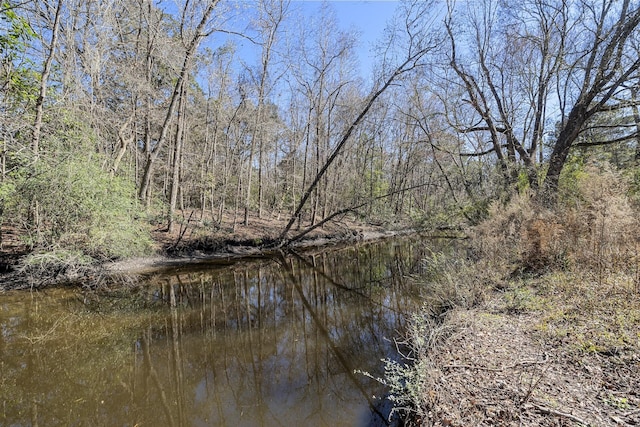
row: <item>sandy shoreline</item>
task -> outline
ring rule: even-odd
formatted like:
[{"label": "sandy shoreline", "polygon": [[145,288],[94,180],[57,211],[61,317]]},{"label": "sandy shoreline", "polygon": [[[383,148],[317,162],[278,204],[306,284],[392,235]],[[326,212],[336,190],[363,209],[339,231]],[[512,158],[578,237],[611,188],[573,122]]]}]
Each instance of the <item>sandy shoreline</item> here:
[{"label": "sandy shoreline", "polygon": [[[176,256],[160,255],[148,257],[141,257],[107,263],[102,266],[107,273],[118,274],[145,274],[164,269],[188,265],[209,263],[219,261],[230,261],[244,258],[269,256],[279,251],[279,249],[267,248],[258,245],[254,246],[238,243],[227,243],[224,249],[210,253],[198,250],[191,253]],[[372,242],[378,240],[417,233],[417,231],[408,229],[402,231],[378,230],[380,231],[371,230],[356,232],[348,236],[319,236],[294,243],[287,248],[291,249],[303,249],[316,248],[320,249],[330,245],[351,244],[359,242]]]}]

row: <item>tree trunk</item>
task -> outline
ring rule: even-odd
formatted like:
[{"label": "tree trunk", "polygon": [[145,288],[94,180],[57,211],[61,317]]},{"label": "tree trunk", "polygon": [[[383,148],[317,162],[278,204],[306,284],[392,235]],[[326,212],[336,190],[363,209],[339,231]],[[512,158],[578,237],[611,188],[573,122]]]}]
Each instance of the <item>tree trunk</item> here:
[{"label": "tree trunk", "polygon": [[40,81],[39,94],[36,103],[36,113],[33,128],[32,150],[36,157],[39,155],[39,146],[41,135],[44,107],[48,85],[48,79],[50,74],[58,38],[59,32],[61,12],[63,5],[63,0],[58,0],[58,1],[55,13],[50,45]]},{"label": "tree trunk", "polygon": [[187,46],[180,73],[173,90],[158,140],[153,150],[150,151],[145,168],[145,176],[141,185],[139,195],[141,197],[148,192],[151,176],[152,166],[159,154],[163,145],[165,144],[173,117],[175,113],[176,105],[184,83],[188,78],[189,69],[191,65],[191,61],[198,47],[200,42],[206,35],[204,31],[207,22],[219,0],[210,1],[202,17],[195,30],[194,35]]},{"label": "tree trunk", "polygon": [[172,166],[172,172],[170,188],[170,201],[168,219],[168,226],[167,228],[169,233],[173,232],[174,226],[174,220],[180,182],[180,167],[182,155],[182,148],[184,143],[185,125],[186,102],[187,88],[186,84],[183,82],[180,92],[177,125],[175,139],[175,145]]},{"label": "tree trunk", "polygon": [[405,73],[414,69],[418,60],[428,52],[431,48],[426,48],[420,50],[408,58],[391,73],[382,86],[371,95],[358,115],[349,126],[331,154],[321,168],[310,185],[306,189],[293,214],[279,236],[280,244],[285,244],[286,237],[295,221],[300,217],[303,208],[326,172],[341,152],[353,132],[360,123],[365,117],[377,99],[391,86],[395,79]]},{"label": "tree trunk", "polygon": [[110,174],[112,177],[116,174],[122,159],[126,153],[127,145],[131,144],[134,140],[134,136],[126,137],[125,134],[127,128],[131,123],[135,115],[135,112],[132,112],[132,114],[128,120],[122,125],[118,132],[118,139],[120,145],[112,166]]},{"label": "tree trunk", "polygon": [[549,161],[549,165],[541,194],[543,203],[553,205],[556,201],[560,176],[569,154],[572,144],[577,138],[581,128],[587,119],[587,110],[584,103],[579,103],[574,108],[567,119],[567,123],[561,132],[555,144]]},{"label": "tree trunk", "polygon": [[634,161],[636,165],[640,165],[640,113],[637,103],[638,98],[637,96],[638,92],[637,88],[633,87],[629,90],[631,91],[633,106],[632,105],[633,118],[636,129],[636,145],[635,150]]}]

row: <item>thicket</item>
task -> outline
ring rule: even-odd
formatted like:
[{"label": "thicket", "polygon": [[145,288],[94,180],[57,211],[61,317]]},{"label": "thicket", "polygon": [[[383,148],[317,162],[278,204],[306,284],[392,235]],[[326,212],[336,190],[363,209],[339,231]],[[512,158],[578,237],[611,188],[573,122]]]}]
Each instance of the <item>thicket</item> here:
[{"label": "thicket", "polygon": [[0,186],[1,221],[7,225],[16,227],[30,252],[25,261],[25,268],[41,272],[63,270],[102,261],[147,254],[152,249],[152,242],[137,200],[134,184],[122,177],[112,175],[104,166],[110,164],[107,158],[93,149],[96,136],[92,130],[81,122],[70,117],[49,124],[56,130],[43,137],[42,149],[36,157],[30,150],[23,150],[24,154],[7,159],[7,172]]},{"label": "thicket", "polygon": [[512,273],[523,272],[537,272],[554,269],[588,268],[601,274],[611,270],[634,268],[640,235],[637,230],[638,196],[635,169],[619,170],[607,162],[579,159],[564,171],[559,191],[559,201],[552,208],[541,203],[532,192],[524,191],[513,196],[508,203],[494,202],[490,205],[488,218],[472,230],[474,249],[478,257],[492,262],[503,269],[511,269]]}]

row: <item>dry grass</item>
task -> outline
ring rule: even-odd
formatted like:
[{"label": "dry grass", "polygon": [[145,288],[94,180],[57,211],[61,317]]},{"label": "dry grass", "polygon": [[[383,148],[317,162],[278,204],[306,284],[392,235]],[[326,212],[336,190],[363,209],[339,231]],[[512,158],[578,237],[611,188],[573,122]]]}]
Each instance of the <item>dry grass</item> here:
[{"label": "dry grass", "polygon": [[[458,263],[439,278],[447,292],[435,291],[436,298],[449,301],[440,305],[449,309],[442,322],[434,323],[428,319],[410,331],[409,340],[417,343],[412,354],[419,355],[411,366],[415,369],[408,377],[417,381],[411,395],[420,397],[414,400],[412,424],[432,426],[611,426],[640,424],[640,268],[637,215],[628,200],[625,182],[614,171],[589,169],[578,179],[573,194],[565,194],[562,203],[553,211],[541,207],[528,195],[515,196],[507,205],[493,205],[490,219],[474,230],[473,243],[477,264]],[[426,347],[420,344],[419,335],[441,337]],[[468,295],[483,295],[470,305]]]},{"label": "dry grass", "polygon": [[528,272],[556,269],[591,269],[602,277],[609,272],[623,270],[637,270],[640,251],[640,231],[637,226],[638,214],[633,208],[628,197],[628,183],[619,175],[607,169],[598,171],[593,167],[587,167],[584,173],[577,179],[575,192],[565,196],[553,210],[538,204],[532,194],[517,194],[505,205],[496,201],[490,208],[490,218],[473,230],[473,239],[475,248],[482,259],[491,261],[496,265]]},{"label": "dry grass", "polygon": [[489,296],[481,306],[474,308],[459,307],[449,311],[441,322],[434,322],[432,316],[414,317],[408,339],[412,364],[391,366],[389,377],[405,387],[394,390],[397,401],[413,415],[409,424],[431,426],[595,426],[637,425],[640,421],[640,393],[636,387],[640,382],[640,299],[635,291],[632,278],[625,275],[608,277],[601,287],[592,273],[552,272],[531,279],[518,279],[505,282],[507,286]]}]

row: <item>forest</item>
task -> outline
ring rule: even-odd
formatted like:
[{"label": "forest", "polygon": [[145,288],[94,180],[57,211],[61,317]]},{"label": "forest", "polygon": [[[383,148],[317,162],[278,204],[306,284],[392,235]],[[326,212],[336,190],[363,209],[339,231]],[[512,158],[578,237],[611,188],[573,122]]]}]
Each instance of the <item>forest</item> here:
[{"label": "forest", "polygon": [[373,48],[375,63],[369,71],[358,65],[359,34],[341,29],[330,2],[322,3],[313,17],[301,15],[298,2],[287,0],[226,1],[76,0],[2,0],[0,8],[0,218],[4,231],[11,230],[32,253],[53,252],[88,260],[119,259],[147,253],[152,249],[151,226],[178,234],[187,223],[196,224],[203,235],[219,229],[229,233],[258,219],[283,221],[277,239],[283,245],[306,230],[346,218],[357,223],[447,231],[481,223],[497,203],[506,203],[516,195],[527,194],[548,208],[566,199],[589,169],[604,172],[635,189],[640,155],[640,119],[638,89],[640,82],[640,2],[629,0],[540,0],[506,1],[402,0]]},{"label": "forest", "polygon": [[[375,313],[385,304],[358,306],[356,316],[375,319],[364,330],[401,353],[381,361],[386,372],[381,378],[342,363],[346,374],[382,382],[391,411],[407,413],[408,425],[451,426],[640,425],[640,230],[640,0],[399,0],[375,42],[366,42],[356,29],[346,29],[332,1],[273,0],[0,0],[0,273],[1,318],[0,347],[15,352],[15,362],[0,361],[11,374],[2,383],[4,416],[19,399],[18,424],[28,411],[37,421],[39,404],[53,397],[55,410],[72,420],[71,405],[93,404],[91,416],[112,415],[102,405],[108,397],[57,394],[59,383],[39,394],[26,390],[18,400],[14,391],[40,383],[48,359],[69,386],[75,377],[57,366],[99,366],[99,378],[120,379],[93,358],[133,369],[117,386],[134,396],[136,359],[151,367],[148,341],[160,341],[164,329],[173,355],[194,344],[191,333],[235,306],[247,322],[229,321],[248,342],[271,342],[252,315],[269,313],[267,324],[321,324],[313,338],[328,337],[326,367],[354,358],[330,341],[337,335],[320,323],[335,313],[342,318],[347,310],[333,307],[357,294],[385,298],[398,278],[410,283],[422,305],[413,314],[402,312],[402,338],[382,336]],[[371,229],[411,234],[422,246],[401,235],[406,254],[420,256],[407,270],[378,264],[367,270],[370,282],[351,290],[352,276],[340,280],[324,255],[294,252],[296,242],[320,231],[359,238]],[[230,280],[178,270],[195,259],[211,261],[226,239],[245,245],[279,266],[271,283],[254,264],[229,268]],[[46,313],[45,292],[15,297],[9,291],[80,283],[69,295],[81,308],[73,314]],[[177,277],[136,288],[143,273],[125,269],[114,273],[111,262],[155,259],[176,270]],[[356,244],[334,256],[351,272],[374,247]],[[107,351],[122,331],[131,335],[116,359]],[[218,341],[209,341],[203,359],[218,362]],[[36,325],[35,333],[18,333],[18,311],[25,309],[24,326]],[[161,326],[154,330],[140,313],[149,307]],[[115,319],[122,318],[136,327],[115,332]],[[212,303],[193,316],[191,300]],[[304,269],[310,272],[309,300],[302,286]],[[172,403],[155,377],[166,412]],[[162,415],[146,393],[144,409]],[[156,366],[183,366],[171,355]],[[86,333],[94,333],[95,352],[87,351]],[[29,364],[38,368],[27,382],[21,374]],[[62,356],[60,342],[73,349],[75,359]],[[241,379],[260,399],[269,394]],[[349,321],[346,336],[364,336]],[[290,314],[292,322],[275,322],[279,312]],[[129,406],[116,402],[133,426]],[[322,404],[322,415],[332,416],[333,406]],[[265,345],[270,357],[282,347]],[[297,333],[273,333],[299,341]],[[362,61],[362,51],[370,52],[371,64]],[[76,381],[85,393],[90,382]],[[328,288],[328,298],[314,292]]]}]

